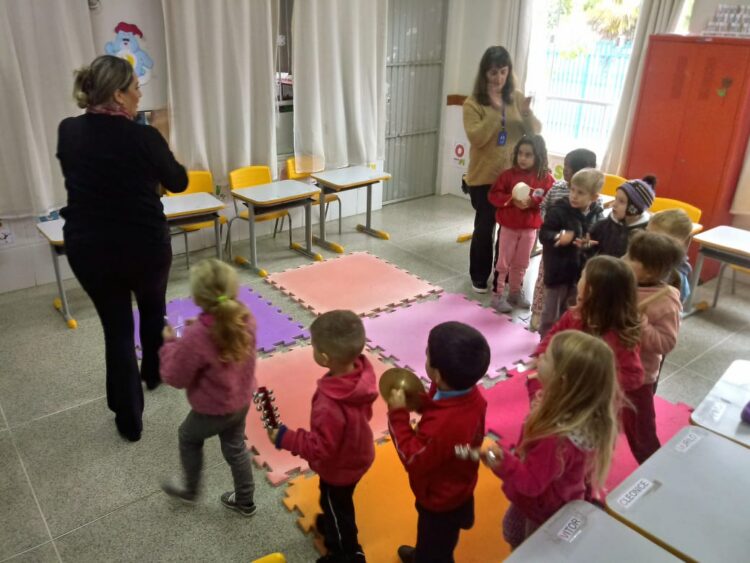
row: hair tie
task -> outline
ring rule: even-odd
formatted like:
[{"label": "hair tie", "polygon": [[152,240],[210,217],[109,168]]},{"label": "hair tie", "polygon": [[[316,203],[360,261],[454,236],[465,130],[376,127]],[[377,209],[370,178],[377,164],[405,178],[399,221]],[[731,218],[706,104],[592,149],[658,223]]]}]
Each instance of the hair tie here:
[{"label": "hair tie", "polygon": [[229,298],[228,296],[224,295],[220,295],[216,298],[216,302],[219,304],[226,302]]}]

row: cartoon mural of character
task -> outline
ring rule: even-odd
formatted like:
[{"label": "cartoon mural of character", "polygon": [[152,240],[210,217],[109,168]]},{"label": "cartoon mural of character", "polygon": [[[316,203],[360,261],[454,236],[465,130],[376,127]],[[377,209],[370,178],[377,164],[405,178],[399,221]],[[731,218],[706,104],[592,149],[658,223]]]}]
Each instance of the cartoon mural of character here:
[{"label": "cartoon mural of character", "polygon": [[124,22],[119,22],[114,30],[116,34],[115,40],[106,43],[105,48],[105,52],[110,55],[118,56],[127,60],[131,63],[141,86],[147,83],[150,78],[153,61],[146,51],[142,49],[136,36],[143,39],[143,34],[137,25]]}]

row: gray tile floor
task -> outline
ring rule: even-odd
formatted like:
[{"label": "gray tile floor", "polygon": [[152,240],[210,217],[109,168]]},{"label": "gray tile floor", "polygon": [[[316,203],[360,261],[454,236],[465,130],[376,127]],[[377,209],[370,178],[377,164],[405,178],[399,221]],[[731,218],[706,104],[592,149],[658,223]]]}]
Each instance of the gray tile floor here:
[{"label": "gray tile floor", "polygon": [[[282,550],[292,562],[313,561],[316,556],[309,539],[300,532],[294,518],[280,503],[285,489],[269,487],[260,471],[256,471],[258,514],[248,521],[219,506],[218,495],[231,487],[231,477],[215,441],[207,443],[204,496],[195,508],[172,503],[159,489],[160,480],[179,471],[175,431],[188,409],[183,393],[163,386],[147,395],[143,440],[133,445],[119,439],[104,399],[103,337],[93,306],[75,281],[67,282],[69,299],[80,328],[70,332],[51,306],[56,291],[53,284],[0,295],[0,464],[0,561],[148,561],[193,560],[248,561],[273,551]],[[359,235],[353,227],[362,217],[346,218],[343,236],[331,235],[350,251],[367,250],[435,284],[488,304],[490,297],[473,295],[467,275],[468,244],[456,244],[455,236],[471,230],[473,214],[466,200],[450,196],[426,198],[390,206],[373,215],[374,226],[391,232],[390,242]],[[658,392],[668,400],[697,404],[734,358],[750,359],[750,287],[739,285],[735,296],[726,288],[717,308],[685,320],[676,349],[669,357]],[[287,250],[282,237],[259,241],[260,263],[271,272],[309,263],[305,259]],[[312,315],[258,278],[242,270],[240,279],[306,325],[312,320]],[[186,270],[180,257],[174,260],[168,298],[188,295]],[[536,275],[536,261],[527,276],[530,290]],[[194,259],[212,254],[207,250],[195,253]],[[246,252],[248,245],[239,243],[236,252]],[[710,286],[698,290],[708,298]]]}]

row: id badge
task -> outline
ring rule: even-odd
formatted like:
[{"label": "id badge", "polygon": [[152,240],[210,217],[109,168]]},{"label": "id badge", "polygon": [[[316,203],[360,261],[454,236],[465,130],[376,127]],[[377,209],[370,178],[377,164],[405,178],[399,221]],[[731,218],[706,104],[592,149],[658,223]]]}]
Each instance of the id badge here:
[{"label": "id badge", "polygon": [[497,145],[499,146],[503,146],[506,144],[507,138],[507,133],[505,130],[501,130],[498,136],[497,141]]}]

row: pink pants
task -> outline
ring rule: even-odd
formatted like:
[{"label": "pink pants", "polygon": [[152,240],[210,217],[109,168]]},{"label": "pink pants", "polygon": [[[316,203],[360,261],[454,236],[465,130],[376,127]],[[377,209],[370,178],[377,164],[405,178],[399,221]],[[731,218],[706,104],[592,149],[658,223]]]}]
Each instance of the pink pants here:
[{"label": "pink pants", "polygon": [[499,251],[495,267],[497,283],[496,293],[502,296],[506,275],[509,279],[509,290],[511,294],[521,292],[524,276],[530,261],[530,254],[536,239],[536,229],[512,229],[504,226],[500,229],[499,246]]}]

